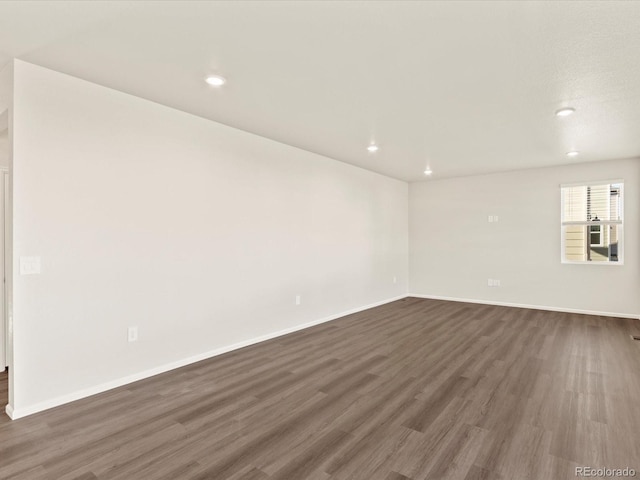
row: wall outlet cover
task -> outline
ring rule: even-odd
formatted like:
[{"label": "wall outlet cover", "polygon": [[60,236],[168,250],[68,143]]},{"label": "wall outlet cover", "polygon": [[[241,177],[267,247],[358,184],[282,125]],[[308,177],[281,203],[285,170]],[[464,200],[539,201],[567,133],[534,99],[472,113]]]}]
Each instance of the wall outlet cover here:
[{"label": "wall outlet cover", "polygon": [[20,275],[41,274],[41,258],[38,256],[21,256],[19,260]]}]

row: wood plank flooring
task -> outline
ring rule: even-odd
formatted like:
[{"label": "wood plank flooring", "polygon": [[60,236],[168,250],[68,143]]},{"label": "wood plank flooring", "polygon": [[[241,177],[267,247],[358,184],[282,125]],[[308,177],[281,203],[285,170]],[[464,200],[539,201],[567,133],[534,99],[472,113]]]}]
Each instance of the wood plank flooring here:
[{"label": "wood plank flooring", "polygon": [[[635,468],[640,473],[640,343],[629,336],[640,333],[640,321],[634,320],[409,298],[230,353],[13,422],[0,415],[0,479],[57,480],[205,480],[399,480],[444,479],[549,480],[575,479],[575,466]],[[0,395],[6,396],[6,374],[0,374]]]}]

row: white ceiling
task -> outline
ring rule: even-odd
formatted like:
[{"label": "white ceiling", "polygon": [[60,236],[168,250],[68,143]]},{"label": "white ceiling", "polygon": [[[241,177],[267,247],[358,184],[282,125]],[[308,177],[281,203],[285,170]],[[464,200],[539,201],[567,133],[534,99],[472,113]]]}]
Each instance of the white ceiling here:
[{"label": "white ceiling", "polygon": [[[403,2],[399,1],[195,2],[28,2],[0,2],[0,66],[15,57],[355,165],[408,181],[424,180],[423,170],[428,163],[438,178],[579,162],[640,156],[640,2]],[[207,73],[219,73],[228,78],[227,86],[216,90],[202,82]],[[577,109],[575,116],[556,118],[553,112],[567,104]],[[372,140],[381,146],[374,155],[365,149]],[[582,155],[569,160],[564,153],[577,148]]]}]

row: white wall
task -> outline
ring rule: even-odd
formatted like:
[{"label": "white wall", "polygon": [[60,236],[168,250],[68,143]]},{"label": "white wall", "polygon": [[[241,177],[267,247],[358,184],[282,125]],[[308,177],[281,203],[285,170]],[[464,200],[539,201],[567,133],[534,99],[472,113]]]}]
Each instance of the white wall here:
[{"label": "white wall", "polygon": [[9,144],[8,129],[1,131],[0,129],[0,168],[8,168],[9,162]]},{"label": "white wall", "polygon": [[[9,156],[9,145],[8,128],[1,130],[3,122],[6,122],[5,118],[7,117],[8,109],[2,114],[0,114],[0,275],[4,276],[3,267],[4,269],[4,233],[3,229],[4,221],[4,172],[8,170]],[[0,371],[3,371],[8,364],[7,353],[7,331],[5,317],[5,305],[4,286],[3,282],[0,282]]]},{"label": "white wall", "polygon": [[[18,60],[15,65],[14,126],[14,261],[23,256],[41,256],[42,275],[14,275],[14,418],[132,379],[139,375],[232,345],[407,294],[408,185],[398,181]],[[139,342],[127,344],[127,326],[139,326]],[[294,306],[295,295],[302,295],[302,305]]]},{"label": "white wall", "polygon": [[[414,183],[410,185],[410,290],[413,294],[609,313],[637,316],[640,312],[640,261],[638,257],[640,232],[640,159],[631,159],[459,178]],[[619,179],[625,182],[625,220],[624,235],[625,261],[623,266],[560,264],[560,184],[596,180]],[[488,278],[501,280],[501,287],[487,287]],[[488,215],[498,215],[499,223],[488,223]]]},{"label": "white wall", "polygon": [[[4,369],[5,365],[11,366],[13,357],[12,348],[12,324],[11,307],[12,283],[12,263],[10,255],[12,238],[11,229],[11,196],[9,192],[8,199],[6,225],[7,231],[5,235],[6,242],[2,241],[4,252],[0,251],[0,255],[4,254],[3,262],[0,262],[0,273],[4,273],[5,279],[4,289],[7,295],[1,303],[4,310],[4,316],[0,316],[0,369]],[[13,61],[0,68],[0,129],[2,133],[0,137],[0,167],[10,168],[12,149],[11,139],[12,127],[13,95]],[[8,401],[10,405],[13,401],[13,373],[11,368],[8,381],[9,387]],[[9,191],[11,187],[11,179],[9,179]],[[0,174],[1,181],[5,181]]]}]

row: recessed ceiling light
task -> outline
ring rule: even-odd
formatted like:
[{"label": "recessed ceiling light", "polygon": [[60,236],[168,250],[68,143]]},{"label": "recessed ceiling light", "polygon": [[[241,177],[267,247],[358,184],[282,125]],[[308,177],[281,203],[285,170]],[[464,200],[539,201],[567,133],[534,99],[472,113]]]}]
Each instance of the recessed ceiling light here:
[{"label": "recessed ceiling light", "polygon": [[433,173],[432,170],[428,167],[424,170],[424,174],[428,176],[432,174]]},{"label": "recessed ceiling light", "polygon": [[379,150],[379,147],[377,145],[373,144],[369,146],[368,145],[367,150],[372,153],[373,153]]},{"label": "recessed ceiling light", "polygon": [[211,75],[205,78],[205,80],[207,84],[218,87],[223,85],[226,83],[226,79],[223,77],[219,75]]},{"label": "recessed ceiling light", "polygon": [[560,109],[555,112],[555,115],[561,117],[565,117],[571,115],[575,113],[575,109],[571,107],[567,107]]},{"label": "recessed ceiling light", "polygon": [[579,152],[574,150],[575,151],[570,151],[565,154],[569,157],[575,157],[579,155]]}]

